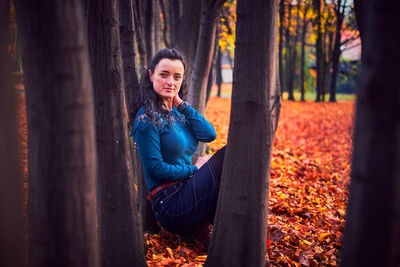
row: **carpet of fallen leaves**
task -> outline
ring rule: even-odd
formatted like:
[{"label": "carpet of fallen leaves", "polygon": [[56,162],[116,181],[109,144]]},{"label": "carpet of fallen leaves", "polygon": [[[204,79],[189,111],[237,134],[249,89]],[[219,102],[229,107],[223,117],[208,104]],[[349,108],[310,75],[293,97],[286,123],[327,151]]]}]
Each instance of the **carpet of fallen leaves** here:
[{"label": "carpet of fallen leaves", "polygon": [[[339,253],[345,218],[345,208],[348,196],[347,186],[349,182],[352,139],[353,101],[337,103],[291,102],[283,101],[280,118],[273,149],[268,218],[269,236],[267,243],[268,248],[266,259],[271,266],[338,266]],[[155,235],[146,234],[146,259],[149,266],[200,266],[206,261],[207,253],[199,243],[182,243],[176,235],[162,231]],[[206,118],[216,127],[217,139],[209,145],[208,153],[212,153],[226,144],[229,126],[230,99],[212,97],[207,107]],[[24,104],[24,94],[19,96],[19,112],[20,138],[22,146],[22,161],[25,179],[27,174],[27,159],[26,122]]]}]

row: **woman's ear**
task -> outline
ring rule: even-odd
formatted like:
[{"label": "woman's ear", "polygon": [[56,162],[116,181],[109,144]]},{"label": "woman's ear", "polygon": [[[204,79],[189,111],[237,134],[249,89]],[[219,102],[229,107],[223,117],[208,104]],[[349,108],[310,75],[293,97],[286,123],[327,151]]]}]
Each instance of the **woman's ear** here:
[{"label": "woman's ear", "polygon": [[148,71],[149,78],[152,83],[153,81],[153,74],[150,68]]}]

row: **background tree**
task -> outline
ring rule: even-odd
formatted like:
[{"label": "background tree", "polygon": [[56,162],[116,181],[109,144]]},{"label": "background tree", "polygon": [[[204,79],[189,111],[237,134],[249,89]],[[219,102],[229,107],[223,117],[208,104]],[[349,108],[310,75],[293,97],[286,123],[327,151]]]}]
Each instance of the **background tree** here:
[{"label": "background tree", "polygon": [[[212,58],[216,33],[218,13],[223,4],[227,0],[202,0],[200,26],[200,28],[197,47],[191,74],[190,73],[189,94],[189,101],[194,108],[202,115],[205,111],[207,83],[212,61]],[[202,143],[193,157],[194,163],[200,156],[204,155],[206,146]]]},{"label": "background tree", "polygon": [[17,127],[16,123],[17,119],[16,112],[16,95],[11,85],[11,57],[8,52],[8,48],[10,44],[9,31],[9,19],[10,1],[6,0],[0,1],[0,34],[3,38],[0,39],[0,125],[1,130],[0,133],[0,217],[2,218],[0,222],[0,266],[25,266],[25,252],[23,236],[24,232],[22,210],[22,179],[18,162]]},{"label": "background tree", "polygon": [[234,78],[232,100],[232,106],[228,139],[228,144],[226,152],[216,215],[214,222],[214,233],[208,255],[206,266],[265,266],[267,212],[268,206],[268,184],[270,172],[270,161],[276,118],[279,113],[280,94],[277,85],[277,32],[277,22],[278,0],[267,1],[261,0],[249,2],[238,0],[237,5],[237,22]]},{"label": "background tree", "polygon": [[40,2],[20,0],[16,2],[17,15],[23,60],[27,112],[29,157],[29,202],[28,206],[29,224],[29,261],[31,266],[99,266],[96,228],[95,189],[95,176],[96,172],[94,132],[93,101],[87,47],[84,35],[83,14],[80,1],[57,2],[49,0]]},{"label": "background tree", "polygon": [[88,36],[94,95],[96,126],[97,166],[98,179],[97,188],[97,196],[99,224],[99,235],[101,259],[104,266],[120,266],[145,265],[143,237],[141,222],[136,196],[134,189],[131,157],[128,146],[127,132],[125,111],[123,109],[123,77],[120,47],[120,37],[118,28],[117,9],[117,1],[102,1],[94,0],[89,2],[88,23]]},{"label": "background tree", "polygon": [[400,191],[399,182],[400,178],[399,165],[399,131],[400,123],[398,114],[400,103],[400,86],[398,82],[400,71],[398,64],[400,57],[400,51],[397,46],[400,41],[400,34],[397,22],[400,11],[400,2],[392,0],[379,1],[375,0],[355,1],[356,11],[362,10],[362,14],[357,14],[357,18],[360,22],[363,45],[362,56],[362,69],[357,96],[353,159],[351,176],[350,195],[342,256],[341,266],[398,266],[400,262],[399,258],[400,230],[399,203]]}]

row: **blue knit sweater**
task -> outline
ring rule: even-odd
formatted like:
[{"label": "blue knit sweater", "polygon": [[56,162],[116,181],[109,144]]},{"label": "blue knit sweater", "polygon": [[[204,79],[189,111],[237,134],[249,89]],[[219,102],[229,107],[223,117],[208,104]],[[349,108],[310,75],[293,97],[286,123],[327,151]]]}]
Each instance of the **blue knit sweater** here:
[{"label": "blue knit sweater", "polygon": [[155,122],[151,120],[141,107],[137,113],[132,130],[130,135],[133,136],[137,145],[143,168],[148,191],[150,192],[155,187],[170,181],[185,179],[196,172],[198,168],[191,164],[191,157],[197,150],[199,141],[204,142],[210,142],[216,139],[216,134],[212,125],[200,114],[190,106],[186,106],[181,113],[174,107],[170,112],[171,121],[167,122],[164,117],[158,116]]}]

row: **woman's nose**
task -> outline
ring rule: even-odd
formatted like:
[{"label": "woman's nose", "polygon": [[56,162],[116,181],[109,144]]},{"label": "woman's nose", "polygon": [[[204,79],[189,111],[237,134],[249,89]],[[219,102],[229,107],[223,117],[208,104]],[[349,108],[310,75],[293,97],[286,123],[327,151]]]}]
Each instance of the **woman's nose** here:
[{"label": "woman's nose", "polygon": [[170,84],[174,83],[173,82],[173,79],[170,75],[167,79],[167,83]]}]

